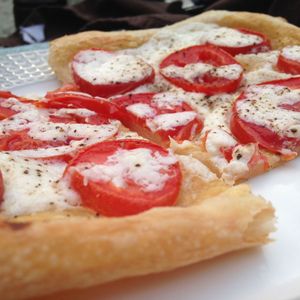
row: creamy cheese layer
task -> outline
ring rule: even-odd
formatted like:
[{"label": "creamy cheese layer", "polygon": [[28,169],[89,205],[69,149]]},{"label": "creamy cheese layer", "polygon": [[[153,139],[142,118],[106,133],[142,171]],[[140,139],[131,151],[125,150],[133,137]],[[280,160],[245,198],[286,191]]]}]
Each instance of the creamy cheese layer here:
[{"label": "creamy cheese layer", "polygon": [[291,105],[300,102],[300,90],[292,90],[286,87],[268,84],[270,85],[252,86],[247,89],[245,93],[245,98],[243,101],[239,101],[237,105],[237,110],[240,117],[248,122],[263,126],[271,130],[281,136],[300,138],[300,112],[289,110],[283,107],[284,104]]},{"label": "creamy cheese layer", "polygon": [[243,47],[252,45],[256,45],[262,43],[262,38],[256,35],[252,34],[244,33],[237,30],[231,28],[221,27],[222,28],[217,28],[213,29],[208,32],[207,33],[207,42],[209,42],[215,45],[229,47]]},{"label": "creamy cheese layer", "polygon": [[192,64],[188,64],[184,67],[180,67],[175,65],[171,65],[167,67],[162,69],[161,71],[165,76],[175,78],[183,78],[189,82],[193,82],[196,80],[201,80],[204,74],[208,74],[214,77],[223,78],[230,80],[235,80],[240,77],[243,70],[241,66],[237,64],[224,65],[219,67],[216,67],[212,65],[204,63],[194,63]]},{"label": "creamy cheese layer", "polygon": [[175,129],[176,127],[185,125],[194,120],[197,116],[196,112],[190,111],[187,111],[183,112],[171,113],[165,114],[161,114],[156,116],[152,119],[146,121],[147,124],[149,128],[153,131],[161,130],[165,130],[166,131]]},{"label": "creamy cheese layer", "polygon": [[248,144],[246,145],[239,145],[234,148],[232,155],[232,159],[223,170],[222,179],[223,177],[224,181],[230,184],[233,184],[235,180],[239,179],[244,176],[247,176],[247,174],[249,170],[249,164],[256,150],[255,145],[253,144]]},{"label": "creamy cheese layer", "polygon": [[153,153],[150,149],[142,148],[130,150],[119,149],[115,154],[108,157],[104,164],[83,163],[73,168],[76,170],[83,176],[84,176],[85,184],[89,181],[112,182],[117,187],[124,189],[128,186],[128,181],[132,181],[137,185],[145,192],[152,192],[161,190],[165,185],[166,181],[170,179],[170,175],[166,173],[172,165],[174,165],[177,161],[176,157],[170,154],[167,156],[163,156],[158,152]]},{"label": "creamy cheese layer", "polygon": [[12,97],[7,99],[6,99],[0,103],[1,108],[2,107],[11,109],[16,112],[24,112],[32,110],[36,110],[35,109],[34,105],[26,103],[23,103],[17,100],[16,98]]},{"label": "creamy cheese layer", "polygon": [[219,170],[222,171],[228,164],[228,163],[223,154],[221,151],[222,147],[223,149],[234,147],[237,143],[237,141],[227,132],[221,129],[215,129],[210,131],[209,131],[206,138],[205,146],[207,151],[212,157],[211,159]]},{"label": "creamy cheese layer", "polygon": [[257,84],[263,82],[275,80],[288,78],[293,77],[289,74],[283,73],[278,71],[276,67],[279,55],[279,51],[271,51],[255,54],[236,55],[235,58],[238,62],[244,66],[245,70],[243,78],[243,85]]},{"label": "creamy cheese layer", "polygon": [[[17,100],[17,104],[10,97],[9,101],[2,102],[2,105],[6,105],[7,108],[9,104],[15,103],[10,107],[17,111],[16,106],[18,109],[19,113],[0,122],[0,134],[4,135],[9,133],[11,131],[17,131],[28,130],[27,134],[34,139],[45,141],[54,141],[67,142],[70,138],[75,139],[70,142],[68,147],[57,147],[57,150],[54,149],[46,151],[58,152],[59,155],[64,151],[70,151],[74,150],[78,147],[82,147],[93,143],[102,141],[115,135],[118,131],[121,123],[118,121],[111,121],[107,124],[97,125],[70,123],[56,123],[50,122],[50,115],[63,117],[69,114],[88,118],[96,113],[86,109],[59,109],[52,114],[50,110],[37,109],[31,104],[23,104]],[[38,153],[44,149],[37,149]],[[31,152],[36,152],[36,150],[31,150]]]},{"label": "creamy cheese layer", "polygon": [[157,108],[162,109],[172,109],[176,107],[177,106],[181,106],[181,105],[184,101],[184,96],[174,92],[167,92],[163,93],[159,93],[154,95],[151,101]]},{"label": "creamy cheese layer", "polygon": [[79,196],[70,188],[65,180],[61,179],[65,168],[66,164],[61,162],[48,162],[18,157],[6,153],[0,152],[0,168],[4,181],[4,199],[1,208],[7,216],[14,216],[30,214],[35,212],[44,211],[55,209],[64,209],[71,208],[80,204]]},{"label": "creamy cheese layer", "polygon": [[140,81],[150,76],[152,72],[152,67],[141,58],[136,56],[124,54],[113,54],[103,51],[86,50],[79,53],[73,63],[73,68],[78,75],[85,80],[94,85],[123,83]]},{"label": "creamy cheese layer", "polygon": [[283,48],[281,54],[286,58],[295,61],[300,62],[300,46],[296,45],[294,46],[290,46]]},{"label": "creamy cheese layer", "polygon": [[141,118],[145,118],[154,116],[156,111],[147,104],[141,103],[136,103],[131,105],[130,105],[126,107],[126,110],[130,112],[136,116]]}]

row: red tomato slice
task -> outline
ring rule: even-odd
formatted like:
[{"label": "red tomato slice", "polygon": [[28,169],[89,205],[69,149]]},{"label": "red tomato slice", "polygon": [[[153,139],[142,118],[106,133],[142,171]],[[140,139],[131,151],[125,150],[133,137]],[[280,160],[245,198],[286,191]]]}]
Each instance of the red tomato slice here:
[{"label": "red tomato slice", "polygon": [[23,97],[19,97],[15,95],[8,91],[0,91],[0,120],[6,119],[6,118],[10,117],[15,114],[19,112],[18,111],[11,108],[8,104],[8,106],[4,103],[10,98],[14,98],[18,101],[22,103],[34,103],[34,101]]},{"label": "red tomato slice", "polygon": [[[25,151],[24,156],[29,155],[33,158],[52,159],[62,159],[67,162],[78,151],[77,148],[68,147],[72,141],[80,141],[90,136],[78,135],[78,126],[73,127],[74,129],[74,134],[72,128],[68,129],[68,134],[62,126],[63,125],[52,126],[51,131],[55,130],[68,135],[63,140],[59,141],[55,138],[51,138],[51,133],[49,140],[40,140],[32,137],[28,134],[30,123],[28,120],[28,127],[19,131],[13,130],[6,130],[5,134],[0,136],[0,151],[38,150],[35,152],[30,152],[29,154]],[[76,113],[76,108],[81,108],[79,104],[86,98],[81,96],[72,97],[72,94],[67,93],[67,100],[70,99],[70,101],[60,102],[61,97],[65,100],[64,93],[59,93],[58,98],[54,98],[54,93],[49,101],[54,105],[49,105],[50,106],[58,107],[58,109],[44,109],[48,104],[47,102],[40,102],[36,101],[37,110],[42,106],[43,117],[45,116],[45,112],[49,112],[44,122],[55,123],[97,125],[107,125],[111,124],[111,120],[104,114],[99,114],[91,111],[91,114],[84,111]],[[105,109],[109,110],[109,102],[104,101],[102,107]],[[114,129],[109,128],[112,136],[115,134]],[[84,144],[77,146],[80,148],[85,147],[85,142]],[[101,130],[98,132],[95,126],[96,134],[101,134]],[[109,137],[110,131],[103,136]],[[11,121],[7,118],[6,125]],[[103,102],[95,100],[98,104]],[[44,135],[48,135],[46,131]],[[78,102],[78,97],[81,101]],[[92,97],[88,96],[88,99]]]},{"label": "red tomato slice", "polygon": [[[299,75],[300,73],[300,62],[299,60],[295,60],[288,58],[284,55],[284,53],[285,47],[281,52],[278,58],[277,64],[277,68],[282,72],[283,72],[295,75]],[[298,47],[297,45],[296,47]]]},{"label": "red tomato slice", "polygon": [[143,60],[140,58],[129,55],[119,54],[98,49],[89,49],[81,51],[75,55],[72,64],[72,69],[73,77],[80,90],[95,96],[107,97],[128,92],[144,84],[151,83],[153,82],[155,74],[153,68]]},{"label": "red tomato slice", "polygon": [[[139,213],[154,207],[174,205],[177,199],[179,193],[181,181],[181,174],[179,163],[171,158],[169,153],[161,147],[146,141],[136,140],[119,140],[117,141],[107,141],[92,145],[81,152],[70,162],[65,172],[65,176],[69,177],[71,182],[71,186],[78,192],[84,205],[106,216],[125,216]],[[101,179],[102,170],[110,170],[111,177],[107,180]],[[161,181],[160,187],[146,190],[148,186]],[[86,172],[90,172],[91,168],[94,168],[93,175],[88,177]],[[171,160],[167,165],[160,164],[162,160]],[[124,182],[121,185],[115,184],[121,180]],[[140,155],[147,152],[146,156]]]},{"label": "red tomato slice", "polygon": [[256,53],[269,51],[271,50],[271,46],[270,42],[266,36],[258,32],[253,31],[248,29],[241,28],[236,30],[244,34],[247,34],[256,36],[260,38],[262,42],[244,46],[235,47],[231,47],[220,45],[216,43],[212,43],[230,54],[233,56],[240,54]]},{"label": "red tomato slice", "polygon": [[61,142],[55,141],[45,141],[34,139],[28,135],[27,130],[22,130],[24,131],[13,131],[6,135],[0,137],[0,151],[11,151],[24,150],[41,148],[45,148],[50,146],[55,147],[63,145],[65,145],[66,144]]},{"label": "red tomato slice", "polygon": [[200,46],[194,46],[183,49],[173,53],[166,57],[160,64],[160,73],[164,78],[173,84],[187,91],[194,92],[199,92],[211,95],[219,93],[227,93],[235,91],[238,87],[242,78],[242,68],[238,62],[229,54],[220,48],[210,45],[202,45]]},{"label": "red tomato slice", "polygon": [[47,92],[45,97],[47,98],[51,98],[54,95],[65,92],[78,92],[80,91],[79,87],[74,84],[66,84],[52,91]]},{"label": "red tomato slice", "polygon": [[74,92],[66,92],[52,93],[50,97],[51,98],[47,98],[43,101],[39,101],[37,104],[38,107],[45,108],[53,108],[57,109],[64,108],[84,108],[95,112],[99,115],[104,117],[113,119],[118,111],[118,107],[113,103],[105,99],[98,97],[93,97],[86,94]]},{"label": "red tomato slice", "polygon": [[[186,103],[179,96],[173,96],[176,94],[168,93],[144,93],[118,97],[112,100],[119,108],[119,113],[118,117],[122,123],[130,129],[151,140],[160,144],[169,145],[169,138],[171,137],[177,141],[192,140],[197,134],[201,132],[203,125],[202,121],[197,118],[197,115],[190,106]],[[180,118],[185,116],[183,115],[186,114],[187,120],[184,124],[180,124]],[[172,126],[168,126],[169,122]]]},{"label": "red tomato slice", "polygon": [[[297,151],[300,145],[300,139],[298,138],[280,134],[263,124],[257,124],[244,120],[241,113],[238,108],[239,104],[246,100],[251,101],[251,99],[247,99],[246,95],[247,89],[238,97],[233,106],[230,125],[233,135],[242,143],[250,143],[252,142],[257,143],[262,147],[272,152],[290,156],[286,150]],[[287,92],[291,90],[300,89],[300,77],[287,79],[272,81],[257,85],[256,87],[270,85],[285,87]],[[284,109],[288,111],[300,112],[300,96],[299,101],[292,104],[281,103],[277,107],[273,106],[268,108],[274,110],[278,109]],[[260,102],[259,105],[264,105],[266,100],[264,98],[264,102]],[[259,101],[259,93],[258,97],[252,100]],[[278,121],[278,115],[275,120]],[[297,133],[297,129],[295,129],[295,133]],[[287,95],[287,102],[289,99]]]},{"label": "red tomato slice", "polygon": [[2,98],[6,99],[12,97],[17,97],[9,91],[0,90],[0,98]]},{"label": "red tomato slice", "polygon": [[283,86],[287,87],[291,89],[299,89],[300,85],[300,76],[291,78],[284,79],[274,80],[261,83],[258,85],[263,85],[270,84],[274,85]]}]

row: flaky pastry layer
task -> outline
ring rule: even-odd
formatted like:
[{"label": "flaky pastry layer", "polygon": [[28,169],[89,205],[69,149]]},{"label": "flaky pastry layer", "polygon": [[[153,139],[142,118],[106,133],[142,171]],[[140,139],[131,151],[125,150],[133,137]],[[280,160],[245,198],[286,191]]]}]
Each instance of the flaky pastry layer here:
[{"label": "flaky pastry layer", "polygon": [[269,240],[268,235],[273,229],[274,211],[271,205],[265,202],[262,198],[253,196],[247,185],[240,185],[229,189],[213,197],[209,197],[198,204],[182,207],[156,208],[141,214],[129,217],[117,218],[88,218],[77,216],[52,218],[50,213],[47,220],[15,222],[5,221],[0,224],[0,279],[0,288],[2,299],[22,299],[67,289],[86,287],[122,278],[170,270],[217,256],[224,253],[265,243]]}]

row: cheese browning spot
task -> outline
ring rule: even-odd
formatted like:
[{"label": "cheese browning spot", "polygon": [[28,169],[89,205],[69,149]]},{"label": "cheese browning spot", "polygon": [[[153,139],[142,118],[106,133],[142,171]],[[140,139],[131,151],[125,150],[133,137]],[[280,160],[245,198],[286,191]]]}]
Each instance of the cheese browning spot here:
[{"label": "cheese browning spot", "polygon": [[119,149],[112,155],[108,157],[104,164],[84,163],[77,165],[74,169],[78,171],[84,178],[85,185],[90,181],[97,182],[97,181],[104,182],[112,182],[112,184],[119,188],[126,189],[131,182],[141,187],[144,192],[152,192],[161,190],[172,175],[168,174],[169,168],[177,162],[177,158],[170,154],[166,156],[161,155],[159,152],[152,152],[151,150],[144,148],[140,148],[136,149],[130,150]]}]

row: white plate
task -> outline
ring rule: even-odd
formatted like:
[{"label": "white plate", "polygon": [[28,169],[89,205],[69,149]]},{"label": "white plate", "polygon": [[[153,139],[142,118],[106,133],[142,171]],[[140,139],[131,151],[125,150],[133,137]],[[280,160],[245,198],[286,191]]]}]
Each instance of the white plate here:
[{"label": "white plate", "polygon": [[[278,220],[277,224],[278,230],[272,236],[275,241],[264,247],[233,253],[208,261],[171,272],[123,280],[118,282],[78,291],[66,292],[43,298],[45,300],[55,299],[66,300],[97,300],[101,299],[110,300],[120,299],[125,300],[151,300],[155,299],[172,300],[211,300],[220,299],[224,300],[247,299],[267,300],[300,299],[300,160],[299,158],[267,173],[249,181],[254,193],[259,194],[271,201],[275,208]],[[52,80],[12,89],[18,95],[35,94],[43,94],[48,90],[56,88],[58,83]]]}]

